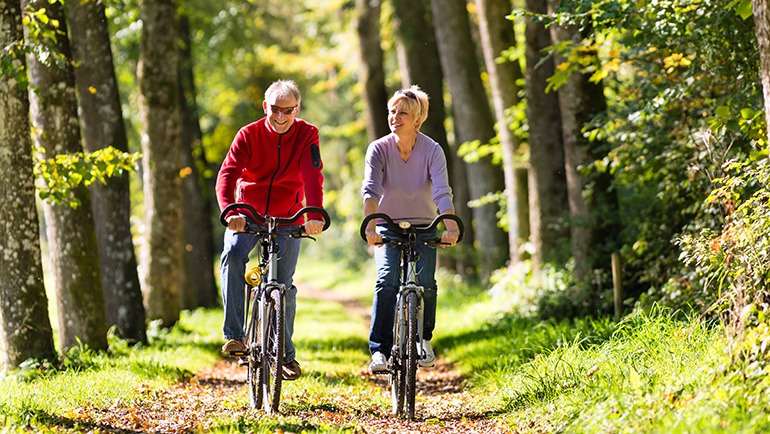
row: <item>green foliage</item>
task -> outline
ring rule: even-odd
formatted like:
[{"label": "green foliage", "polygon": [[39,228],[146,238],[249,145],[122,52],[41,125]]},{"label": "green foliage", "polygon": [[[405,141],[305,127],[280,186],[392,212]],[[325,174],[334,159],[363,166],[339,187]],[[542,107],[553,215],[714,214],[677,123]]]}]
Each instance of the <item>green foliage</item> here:
[{"label": "green foliage", "polygon": [[72,192],[81,185],[86,186],[97,180],[107,185],[107,178],[114,176],[120,176],[126,171],[136,170],[137,161],[142,156],[138,153],[131,154],[119,151],[111,146],[91,153],[59,154],[55,158],[43,159],[44,149],[37,147],[36,151],[34,172],[37,177],[42,180],[42,185],[37,184],[38,194],[41,199],[58,204],[67,204],[75,208],[80,205],[80,201],[72,196]]}]

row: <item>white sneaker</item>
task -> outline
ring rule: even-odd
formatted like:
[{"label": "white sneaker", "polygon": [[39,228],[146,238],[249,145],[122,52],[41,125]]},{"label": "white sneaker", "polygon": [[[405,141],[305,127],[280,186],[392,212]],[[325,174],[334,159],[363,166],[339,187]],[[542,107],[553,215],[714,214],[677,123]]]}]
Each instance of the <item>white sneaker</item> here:
[{"label": "white sneaker", "polygon": [[372,361],[369,366],[369,371],[372,373],[380,373],[387,372],[387,362],[386,358],[383,353],[377,351],[372,356]]},{"label": "white sneaker", "polygon": [[419,367],[428,368],[434,366],[435,359],[435,355],[431,345],[430,341],[426,340],[422,340],[422,350],[424,351],[425,357],[418,360]]}]

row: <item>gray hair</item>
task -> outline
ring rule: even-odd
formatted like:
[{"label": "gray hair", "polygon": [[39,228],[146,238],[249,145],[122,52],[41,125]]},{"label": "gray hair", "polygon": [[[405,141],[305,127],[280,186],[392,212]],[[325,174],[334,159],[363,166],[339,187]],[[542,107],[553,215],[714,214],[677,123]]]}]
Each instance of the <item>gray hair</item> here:
[{"label": "gray hair", "polygon": [[293,96],[299,106],[301,99],[301,95],[299,89],[294,81],[290,80],[279,80],[272,83],[265,92],[265,101],[269,100],[273,95],[278,99]]}]

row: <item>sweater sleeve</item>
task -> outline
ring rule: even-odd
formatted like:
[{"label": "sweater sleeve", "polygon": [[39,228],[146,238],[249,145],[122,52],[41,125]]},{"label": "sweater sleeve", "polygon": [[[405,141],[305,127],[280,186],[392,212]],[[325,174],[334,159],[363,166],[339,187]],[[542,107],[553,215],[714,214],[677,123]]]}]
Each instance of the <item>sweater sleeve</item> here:
[{"label": "sweater sleeve", "polygon": [[[318,132],[315,128],[309,139],[309,145],[304,148],[303,153],[300,159],[300,168],[304,184],[304,189],[306,200],[306,205],[323,208],[323,182],[324,178],[322,172],[323,165],[320,152]],[[324,220],[321,214],[317,213],[308,213],[307,217],[311,220]]]},{"label": "sweater sleeve", "polygon": [[[236,135],[221,166],[217,176],[216,187],[217,198],[221,211],[229,205],[236,202],[235,195],[235,191],[238,179],[243,170],[250,158],[251,150],[247,135],[242,128]],[[233,215],[237,215],[238,211],[230,211],[226,217]]]},{"label": "sweater sleeve", "polygon": [[361,190],[364,201],[371,199],[379,204],[384,191],[383,182],[385,163],[377,145],[374,141],[368,148],[365,158],[365,172]]},{"label": "sweater sleeve", "polygon": [[452,191],[448,181],[448,175],[446,159],[442,148],[436,143],[429,165],[429,170],[432,183],[432,194],[431,198],[441,213],[454,208]]}]

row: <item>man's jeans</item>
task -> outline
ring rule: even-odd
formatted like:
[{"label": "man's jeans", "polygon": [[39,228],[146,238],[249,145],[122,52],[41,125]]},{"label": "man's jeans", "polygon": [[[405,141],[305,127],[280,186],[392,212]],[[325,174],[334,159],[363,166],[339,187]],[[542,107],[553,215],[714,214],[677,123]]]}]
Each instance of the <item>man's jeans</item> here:
[{"label": "man's jeans", "polygon": [[[259,236],[237,233],[227,228],[224,237],[224,246],[220,264],[221,284],[224,308],[224,317],[223,336],[225,340],[245,338],[244,330],[245,272],[250,253],[258,243]],[[292,339],[296,309],[296,297],[297,289],[293,284],[293,276],[296,268],[300,247],[300,240],[285,235],[297,226],[279,226],[278,231],[280,235],[277,240],[280,248],[278,255],[278,281],[286,286],[285,309],[285,362],[289,362],[295,359],[295,349]],[[255,224],[251,219],[247,218],[250,225]]]},{"label": "man's jeans", "polygon": [[[374,247],[377,272],[369,340],[370,353],[380,352],[389,358],[393,343],[393,326],[395,317],[396,299],[400,284],[400,248],[391,248],[387,246]],[[435,325],[437,294],[437,287],[435,279],[436,261],[436,249],[422,245],[418,245],[417,250],[419,257],[416,268],[418,285],[424,288],[423,308],[424,308],[423,339],[431,340]],[[383,237],[397,239],[403,237],[398,233],[391,230],[385,225],[377,225],[377,233]],[[438,231],[434,230],[430,233],[417,235],[417,240],[436,237]]]}]

